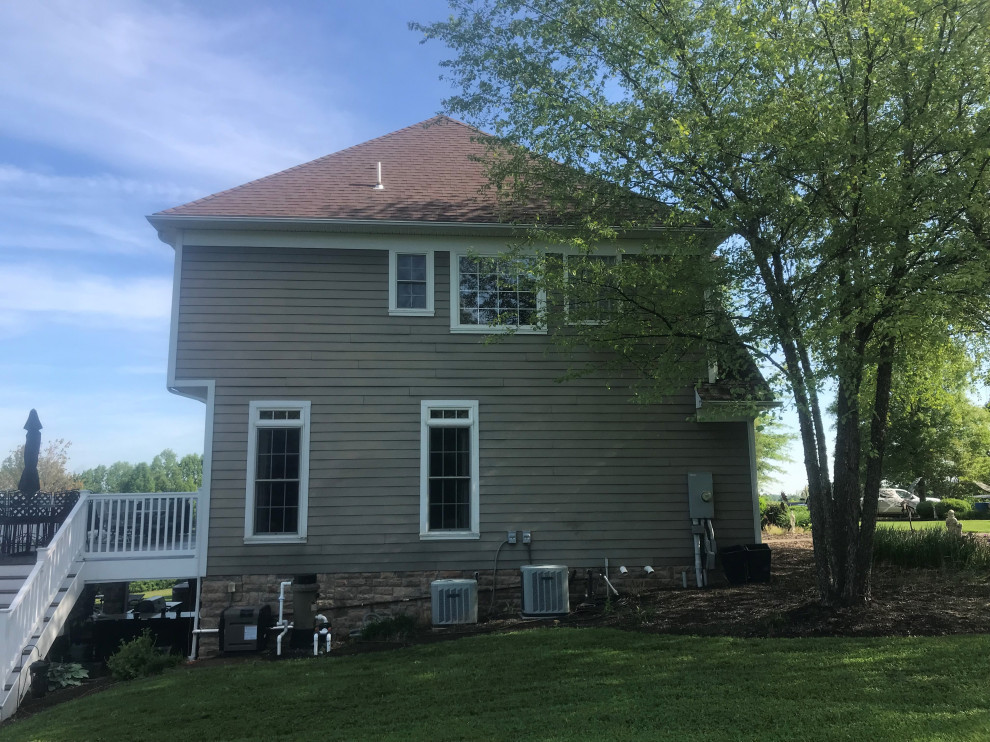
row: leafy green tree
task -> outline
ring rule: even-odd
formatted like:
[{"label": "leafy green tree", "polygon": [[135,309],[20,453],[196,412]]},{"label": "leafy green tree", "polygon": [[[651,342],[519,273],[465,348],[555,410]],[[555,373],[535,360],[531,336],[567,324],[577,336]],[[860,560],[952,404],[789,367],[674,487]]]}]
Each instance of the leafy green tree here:
[{"label": "leafy green tree", "polygon": [[964,348],[957,343],[947,342],[939,345],[928,343],[913,352],[922,356],[895,372],[892,384],[888,449],[884,464],[884,478],[902,486],[910,486],[916,482],[919,496],[933,495],[952,498],[958,483],[963,480],[985,481],[990,470],[990,411],[972,401],[968,394],[973,388],[976,367]]},{"label": "leafy green tree", "polygon": [[[589,254],[619,233],[641,236],[646,249],[664,257],[632,287],[614,270],[617,292],[636,298],[672,287],[661,266],[692,280],[684,310],[663,303],[640,334],[626,324],[625,310],[577,332],[593,347],[615,348],[660,385],[684,360],[698,376],[698,354],[688,352],[689,341],[729,366],[724,316],[729,315],[744,345],[774,367],[794,400],[808,482],[819,593],[827,605],[861,602],[869,596],[872,547],[897,349],[925,337],[934,326],[981,343],[990,324],[990,204],[990,4],[982,0],[812,0],[789,4],[759,0],[452,0],[449,20],[417,28],[454,49],[444,73],[460,90],[445,103],[452,112],[496,133],[491,170],[493,188],[551,206],[545,212],[580,214],[569,234],[545,229],[537,236]],[[836,391],[834,465],[830,474],[821,392],[828,386]],[[735,237],[719,245],[718,260],[707,261],[696,224]],[[648,231],[660,222],[684,230],[662,245]],[[548,295],[548,312],[561,305]]]},{"label": "leafy green tree", "polygon": [[786,431],[778,420],[769,415],[763,415],[755,420],[755,443],[757,463],[757,478],[761,492],[769,492],[771,482],[775,482],[776,476],[785,472],[784,465],[793,462],[787,450],[796,438],[795,434]]},{"label": "leafy green tree", "polygon": [[188,492],[198,490],[202,480],[202,457],[197,454],[188,454],[179,459],[176,453],[170,449],[166,449],[153,458],[152,462],[134,465],[126,462],[118,461],[108,467],[101,465],[85,471],[78,475],[82,481],[84,488],[96,492],[131,492],[136,493],[149,492]]},{"label": "leafy green tree", "polygon": [[[42,492],[61,492],[81,488],[81,483],[77,477],[69,472],[68,467],[69,456],[67,452],[72,443],[63,439],[56,439],[49,442],[39,453],[38,470]],[[14,448],[0,464],[0,491],[17,490],[24,465],[24,444]]]}]

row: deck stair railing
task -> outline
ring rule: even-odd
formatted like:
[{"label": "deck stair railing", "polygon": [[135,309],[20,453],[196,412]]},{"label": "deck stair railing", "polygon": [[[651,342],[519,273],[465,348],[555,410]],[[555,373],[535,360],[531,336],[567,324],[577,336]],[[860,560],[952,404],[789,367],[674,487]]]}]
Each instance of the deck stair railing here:
[{"label": "deck stair railing", "polygon": [[1,517],[5,554],[34,557],[26,577],[8,606],[0,608],[0,720],[14,711],[26,691],[30,663],[43,656],[60,630],[84,582],[103,582],[162,577],[186,577],[200,574],[197,549],[198,493],[152,493],[96,494],[83,491],[71,498],[55,499],[45,494],[32,496],[39,504],[32,511],[20,496],[0,501]]}]

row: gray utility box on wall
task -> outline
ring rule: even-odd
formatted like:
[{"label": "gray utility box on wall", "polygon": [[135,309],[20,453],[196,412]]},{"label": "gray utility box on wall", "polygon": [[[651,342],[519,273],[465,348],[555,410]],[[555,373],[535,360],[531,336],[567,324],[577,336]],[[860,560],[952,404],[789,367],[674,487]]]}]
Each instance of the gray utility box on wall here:
[{"label": "gray utility box on wall", "polygon": [[691,519],[714,519],[714,496],[712,474],[708,472],[688,472],[689,510]]},{"label": "gray utility box on wall", "polygon": [[272,609],[266,605],[256,605],[254,606],[233,606],[222,611],[219,626],[219,638],[221,653],[261,651],[264,647],[269,628],[272,624]]}]

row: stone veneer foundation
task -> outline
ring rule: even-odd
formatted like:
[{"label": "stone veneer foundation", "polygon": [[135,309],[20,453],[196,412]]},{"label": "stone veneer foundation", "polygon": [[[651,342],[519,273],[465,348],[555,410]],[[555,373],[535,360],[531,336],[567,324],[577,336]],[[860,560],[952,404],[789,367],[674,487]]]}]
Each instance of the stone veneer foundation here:
[{"label": "stone veneer foundation", "polygon": [[[324,614],[330,619],[334,636],[344,637],[376,616],[384,617],[405,613],[416,617],[419,623],[429,625],[431,621],[430,586],[435,579],[478,579],[478,620],[517,614],[520,609],[521,588],[519,568],[498,571],[494,605],[492,598],[492,573],[465,571],[424,571],[357,573],[322,573],[317,576],[319,588],[316,604],[316,613]],[[202,583],[200,628],[217,628],[222,610],[232,606],[271,605],[273,621],[277,621],[279,586],[281,582],[291,580],[293,575],[254,574],[203,578]],[[659,567],[649,576],[622,576],[615,568],[610,575],[611,582],[622,595],[638,594],[647,590],[682,586],[682,572],[686,572],[688,586],[694,583],[694,567]],[[588,572],[592,573],[590,593],[599,599],[604,598],[606,585],[599,575],[600,570],[571,569],[569,582],[571,608],[585,600],[589,589]],[[204,634],[200,636],[199,657],[217,655],[219,648],[217,634]],[[287,588],[283,608],[285,618],[292,621],[293,599],[291,588]]]}]

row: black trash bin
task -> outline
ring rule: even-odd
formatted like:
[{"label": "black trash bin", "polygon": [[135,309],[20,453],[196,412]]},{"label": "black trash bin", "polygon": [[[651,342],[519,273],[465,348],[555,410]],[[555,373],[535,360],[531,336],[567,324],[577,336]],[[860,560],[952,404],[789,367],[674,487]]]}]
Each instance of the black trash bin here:
[{"label": "black trash bin", "polygon": [[766,544],[758,543],[754,543],[745,545],[747,560],[748,582],[770,582],[771,576],[771,566],[772,550]]},{"label": "black trash bin", "polygon": [[730,585],[737,585],[744,584],[748,578],[748,557],[747,548],[742,545],[736,545],[723,548],[719,550],[719,554],[721,561],[723,572]]}]

